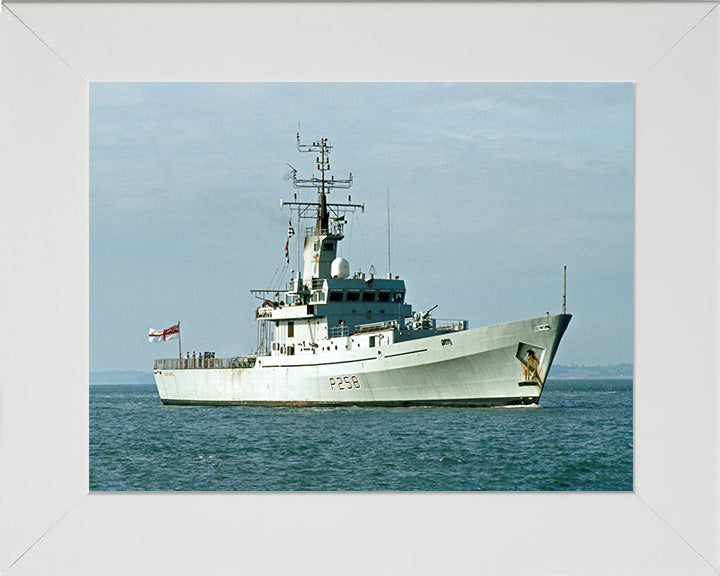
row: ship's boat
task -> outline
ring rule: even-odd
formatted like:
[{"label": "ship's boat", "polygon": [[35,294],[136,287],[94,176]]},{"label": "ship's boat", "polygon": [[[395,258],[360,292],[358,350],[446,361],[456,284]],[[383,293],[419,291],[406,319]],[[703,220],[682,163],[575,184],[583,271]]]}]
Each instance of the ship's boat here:
[{"label": "ship's boat", "polygon": [[[280,203],[297,217],[298,226],[308,220],[313,224],[304,229],[303,264],[283,290],[252,290],[261,303],[255,313],[260,337],[256,354],[227,358],[157,359],[153,370],[160,398],[164,404],[334,405],[429,405],[484,406],[538,404],[554,357],[572,315],[566,313],[564,293],[562,313],[471,329],[466,320],[439,321],[432,317],[433,309],[416,313],[406,301],[406,284],[397,276],[377,277],[372,269],[367,273],[350,273],[349,261],[337,256],[347,215],[365,207],[361,204],[328,202],[328,194],[334,190],[351,188],[354,178],[336,179],[330,175],[329,155],[332,148],[325,138],[303,145],[297,135],[298,151],[316,154],[319,176],[301,180],[293,167],[288,175],[295,188],[316,188],[317,202],[288,201]],[[295,233],[290,219],[288,239]]]}]

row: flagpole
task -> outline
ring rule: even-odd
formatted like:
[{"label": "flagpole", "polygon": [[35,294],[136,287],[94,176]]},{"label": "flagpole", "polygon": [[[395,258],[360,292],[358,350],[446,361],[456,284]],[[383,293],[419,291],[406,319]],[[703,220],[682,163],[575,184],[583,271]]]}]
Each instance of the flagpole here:
[{"label": "flagpole", "polygon": [[182,359],[181,344],[180,324],[180,321],[178,321],[178,332],[179,350],[179,358]]}]

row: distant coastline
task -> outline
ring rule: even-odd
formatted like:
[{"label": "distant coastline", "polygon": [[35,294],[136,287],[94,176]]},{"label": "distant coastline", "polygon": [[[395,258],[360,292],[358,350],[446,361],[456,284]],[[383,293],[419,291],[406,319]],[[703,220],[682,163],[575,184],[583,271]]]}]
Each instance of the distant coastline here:
[{"label": "distant coastline", "polygon": [[154,384],[154,379],[152,371],[104,371],[102,372],[90,372],[89,377],[89,381],[90,385],[123,384]]},{"label": "distant coastline", "polygon": [[[571,379],[633,378],[633,365],[629,363],[620,363],[622,364],[593,366],[579,365],[553,365],[550,372],[550,380]],[[147,371],[104,371],[102,372],[91,372],[89,376],[89,385],[132,384],[154,384],[154,378],[152,372]]]},{"label": "distant coastline", "polygon": [[572,364],[570,365],[553,365],[550,370],[549,379],[581,379],[586,378],[591,379],[614,378],[624,378],[633,379],[633,364],[629,363],[620,363],[622,364],[589,366]]}]

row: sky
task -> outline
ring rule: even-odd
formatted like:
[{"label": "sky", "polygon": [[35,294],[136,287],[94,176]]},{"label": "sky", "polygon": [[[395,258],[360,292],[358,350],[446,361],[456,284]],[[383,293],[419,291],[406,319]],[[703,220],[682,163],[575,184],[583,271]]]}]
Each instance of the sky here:
[{"label": "sky", "polygon": [[[90,371],[151,370],[155,358],[178,357],[178,342],[148,343],[148,329],[165,329],[180,320],[182,351],[215,351],[217,358],[248,354],[256,349],[255,299],[250,289],[283,287],[298,264],[294,236],[287,266],[284,253],[289,214],[279,201],[294,199],[288,164],[297,168],[299,179],[313,176],[314,156],[297,152],[297,128],[304,143],[327,137],[333,147],[329,162],[336,179],[353,175],[353,188],[334,192],[329,200],[365,203],[365,211],[351,216],[338,252],[350,262],[351,271],[368,271],[372,264],[382,278],[388,273],[388,200],[389,196],[391,271],[406,281],[407,300],[417,311],[439,305],[433,314],[438,319],[468,319],[471,328],[561,312],[564,264],[567,268],[567,310],[574,316],[554,361],[559,364],[605,365],[633,361],[633,88],[631,83],[174,83],[92,83],[90,87]],[[314,191],[297,191],[299,199],[312,199]]]}]

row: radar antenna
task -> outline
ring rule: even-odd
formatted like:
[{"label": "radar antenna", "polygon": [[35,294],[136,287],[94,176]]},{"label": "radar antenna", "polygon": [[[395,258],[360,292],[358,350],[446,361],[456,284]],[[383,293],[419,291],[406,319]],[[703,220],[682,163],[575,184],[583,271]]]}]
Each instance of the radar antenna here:
[{"label": "radar antenna", "polygon": [[297,171],[293,166],[288,163],[287,162],[287,166],[289,166],[290,170],[284,174],[283,179],[286,180],[294,179],[296,175]]},{"label": "radar antenna", "polygon": [[348,197],[348,203],[327,203],[327,194],[336,189],[349,189],[353,183],[352,173],[345,179],[335,179],[333,175],[329,177],[330,167],[329,155],[332,148],[326,137],[308,144],[301,143],[299,133],[296,134],[298,152],[314,152],[320,154],[316,158],[316,166],[320,173],[319,177],[313,175],[309,178],[302,179],[297,177],[297,170],[288,164],[291,169],[284,177],[288,180],[292,179],[294,188],[316,188],[318,193],[318,203],[300,202],[282,202],[281,206],[288,205],[291,210],[297,210],[299,218],[312,218],[307,212],[311,209],[317,210],[314,217],[316,222],[314,231],[316,235],[327,234],[331,232],[329,224],[330,216],[333,215],[333,226],[337,234],[342,234],[342,227],[345,222],[343,216],[349,212],[353,212],[357,208],[361,208],[364,212],[364,204],[351,204]]}]

